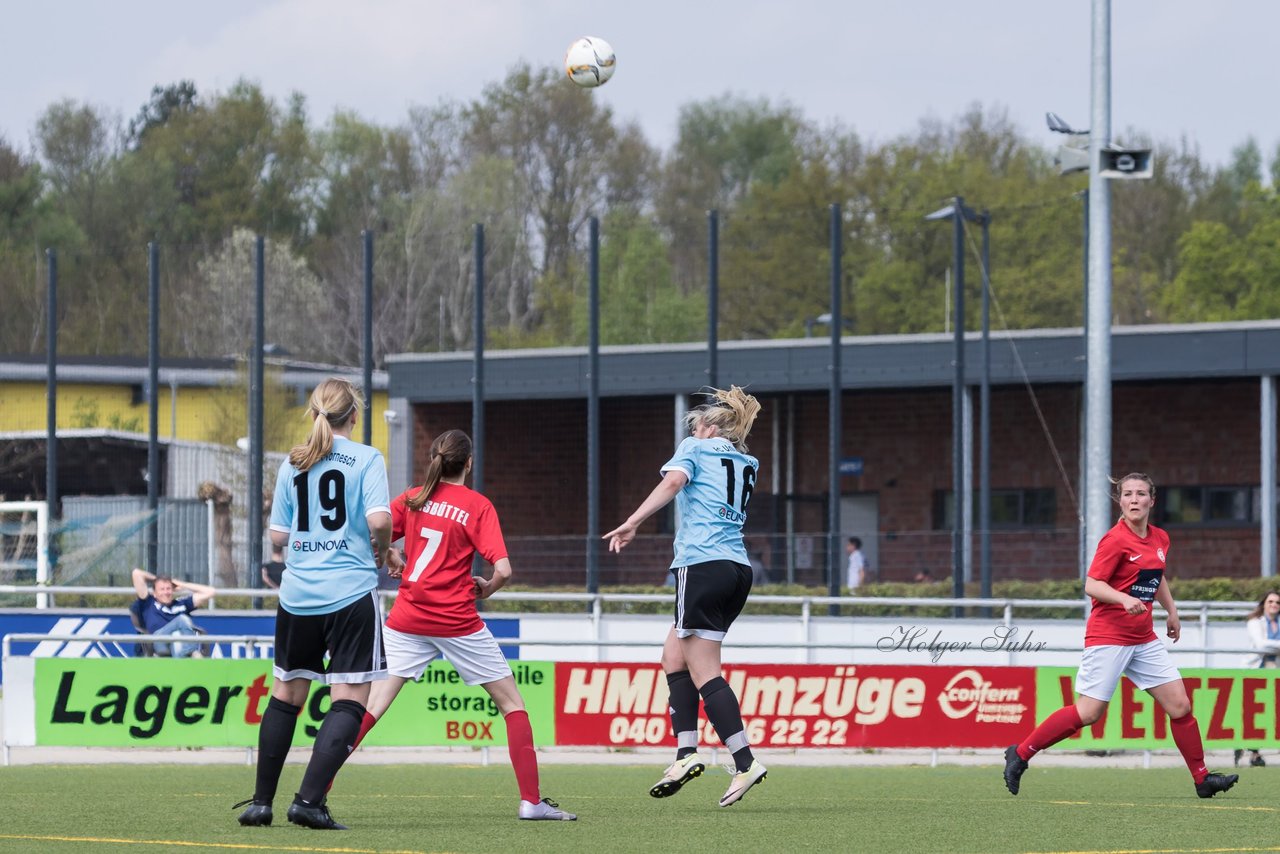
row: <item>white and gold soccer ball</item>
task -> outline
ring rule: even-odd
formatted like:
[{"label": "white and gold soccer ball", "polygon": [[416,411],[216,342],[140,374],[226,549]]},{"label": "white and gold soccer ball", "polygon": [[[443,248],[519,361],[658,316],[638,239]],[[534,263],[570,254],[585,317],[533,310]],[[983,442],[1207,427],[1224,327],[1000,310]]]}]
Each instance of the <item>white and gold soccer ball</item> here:
[{"label": "white and gold soccer ball", "polygon": [[616,68],[616,57],[613,49],[608,42],[598,37],[589,36],[578,39],[571,44],[565,54],[565,66],[568,78],[581,87],[590,88],[601,86],[611,78]]}]

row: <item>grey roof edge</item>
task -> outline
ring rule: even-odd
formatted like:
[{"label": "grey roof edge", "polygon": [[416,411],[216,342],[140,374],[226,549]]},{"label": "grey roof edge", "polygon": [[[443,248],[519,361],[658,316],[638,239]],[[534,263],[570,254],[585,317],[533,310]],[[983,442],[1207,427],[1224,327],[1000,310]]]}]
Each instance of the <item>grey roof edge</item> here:
[{"label": "grey roof edge", "polygon": [[[56,375],[59,382],[78,382],[92,384],[146,385],[150,370],[144,366],[100,364],[88,365],[59,363]],[[160,386],[209,387],[235,384],[238,372],[224,368],[168,368],[161,366],[158,371]],[[360,386],[363,374],[361,369],[322,365],[301,366],[295,364],[282,367],[280,378],[286,386],[310,389],[322,378],[329,376],[345,377]],[[47,366],[43,363],[20,363],[0,361],[0,381],[43,382],[47,381]],[[386,391],[389,386],[389,373],[384,370],[373,372],[373,384],[375,391]],[[268,363],[269,368],[278,368],[282,366]]]},{"label": "grey roof edge", "polygon": [[[1112,338],[1121,337],[1193,332],[1244,332],[1252,330],[1280,331],[1280,319],[1180,324],[1113,325]],[[863,336],[842,336],[841,342],[844,347],[877,346],[891,344],[927,344],[953,341],[953,333],[903,333]],[[814,348],[829,348],[831,339],[825,337],[783,339],[722,340],[717,343],[720,351]],[[601,355],[637,355],[674,352],[701,353],[708,349],[705,341],[635,345],[604,345],[599,348]],[[586,345],[556,347],[485,350],[485,361],[512,359],[586,356]],[[1082,338],[1085,329],[1079,326],[1017,330],[990,330],[991,341]],[[441,352],[387,354],[385,360],[388,365],[406,365],[419,362],[451,362],[472,360],[475,354],[470,349]],[[981,331],[970,330],[965,333],[965,341],[976,342],[981,340]]]},{"label": "grey roof edge", "polygon": [[[145,433],[102,428],[72,428],[58,427],[57,438],[61,440],[80,439],[110,439],[133,444],[147,445],[150,437]],[[216,443],[173,438],[165,435],[158,435],[157,440],[158,444],[175,447],[223,450],[236,450],[235,446],[227,446]],[[0,441],[29,440],[44,441],[48,435],[45,430],[20,430],[18,431],[0,431]]]},{"label": "grey roof edge", "polygon": [[[1280,320],[1113,328],[1112,339],[1112,375],[1116,382],[1243,378],[1280,374]],[[849,391],[936,388],[948,386],[954,381],[954,335],[936,334],[850,337],[842,338],[842,387]],[[783,340],[726,342],[720,349],[717,385],[742,384],[756,393],[821,392],[830,386],[830,339]],[[708,383],[705,343],[600,348],[600,388],[602,397],[647,396],[690,392]],[[588,392],[588,361],[585,347],[486,352],[485,398],[492,401],[584,398]],[[1078,384],[1084,381],[1086,346],[1082,328],[1019,330],[991,335],[991,384]],[[391,394],[415,402],[471,401],[475,390],[472,353],[399,355],[390,362]],[[976,386],[981,375],[981,335],[971,332],[965,336],[965,383]]]}]

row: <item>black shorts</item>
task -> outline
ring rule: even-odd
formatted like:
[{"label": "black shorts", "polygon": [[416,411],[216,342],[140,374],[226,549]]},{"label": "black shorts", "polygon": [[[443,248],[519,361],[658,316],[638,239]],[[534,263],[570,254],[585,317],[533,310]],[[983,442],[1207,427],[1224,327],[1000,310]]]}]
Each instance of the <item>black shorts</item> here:
[{"label": "black shorts", "polygon": [[731,625],[743,609],[752,585],[752,568],[725,559],[671,569],[676,579],[675,617],[674,626],[678,637],[697,636],[709,640],[722,641]]},{"label": "black shorts", "polygon": [[375,590],[344,607],[331,613],[311,615],[292,614],[281,607],[277,609],[275,640],[274,677],[282,681],[303,678],[328,684],[359,684],[386,677],[387,668],[383,643],[381,603]]}]

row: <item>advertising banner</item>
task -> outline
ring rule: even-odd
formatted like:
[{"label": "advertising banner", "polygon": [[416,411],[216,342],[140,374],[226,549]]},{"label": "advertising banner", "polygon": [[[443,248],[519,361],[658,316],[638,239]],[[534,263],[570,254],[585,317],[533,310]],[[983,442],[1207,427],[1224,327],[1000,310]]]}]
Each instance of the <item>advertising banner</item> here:
[{"label": "advertising banner", "polygon": [[[0,637],[9,634],[38,634],[90,636],[101,635],[130,635],[136,632],[127,614],[87,610],[82,612],[25,610],[0,611]],[[195,623],[211,636],[262,636],[268,639],[256,642],[225,642],[213,644],[211,658],[273,658],[275,623],[274,610],[267,612],[206,611],[198,609],[193,616]],[[38,642],[13,642],[12,655],[30,655],[36,657],[82,658],[127,657],[135,654],[135,644],[127,642],[61,641],[46,640]],[[519,637],[520,619],[499,617],[486,619],[486,624],[497,639]],[[501,648],[508,659],[519,659],[519,646],[506,645]],[[0,666],[0,684],[3,684],[3,670]]]},{"label": "advertising banner", "polygon": [[[724,675],[739,699],[750,742],[761,747],[910,748],[998,748],[1023,738],[1037,722],[1073,698],[1073,668],[970,667],[917,665],[748,665],[727,666]],[[11,744],[94,746],[254,746],[271,687],[271,661],[261,659],[23,658],[25,677],[6,687],[6,718],[11,702],[31,709],[13,714],[13,722],[28,721]],[[657,664],[515,661],[511,663],[539,745],[632,746],[672,744],[666,680]],[[368,737],[368,744],[391,746],[505,745],[504,720],[482,686],[466,687],[449,664],[434,661],[420,681],[406,684],[388,713]],[[1207,749],[1280,748],[1280,671],[1187,669],[1183,673]],[[1163,710],[1126,679],[1120,684],[1104,719],[1059,745],[1059,749],[1175,749]],[[330,703],[328,689],[318,685],[305,703],[295,738],[297,744],[310,743]],[[711,746],[720,741],[706,720],[699,720],[699,740]]]},{"label": "advertising banner", "polygon": [[[21,611],[0,611],[0,636],[11,634],[41,634],[82,636],[109,635],[131,635],[136,633],[128,615],[121,609],[120,613],[99,610],[95,611],[71,612],[60,609],[56,611],[25,610]],[[30,655],[36,657],[84,658],[125,657],[135,654],[134,644],[126,642],[62,641],[47,640],[38,642],[13,642],[11,651],[13,655]],[[214,614],[199,610],[192,616],[197,625],[211,635],[274,635],[275,614],[222,612]],[[221,643],[214,646],[212,658],[239,658],[272,657],[273,645],[270,641],[262,643]],[[4,672],[0,669],[0,684]]]},{"label": "advertising banner", "polygon": [[[264,660],[80,659],[46,658],[33,662],[35,744],[87,746],[257,746],[259,724],[270,694],[272,662]],[[504,720],[482,687],[466,687],[449,664],[434,661],[420,682],[406,684],[389,712],[367,738],[369,744],[429,746],[506,744]],[[513,662],[513,671],[530,714],[536,745],[552,745],[555,737],[552,709],[554,668],[548,663]],[[329,705],[328,687],[313,685],[295,735],[295,744],[310,744]]]},{"label": "advertising banner", "polygon": [[[1003,747],[1034,726],[1035,672],[1034,668],[883,665],[750,665],[727,665],[724,676],[738,696],[749,740],[760,747]],[[555,719],[558,744],[625,746],[670,744],[666,678],[658,666],[644,663],[556,663]],[[699,738],[705,744],[720,743],[706,719],[699,719]]]},{"label": "advertising banner", "polygon": [[[506,745],[505,723],[495,704],[482,686],[466,686],[451,665],[437,660],[430,665],[419,682],[407,683],[385,716],[365,739],[369,745],[473,746]],[[555,666],[550,662],[512,661],[510,665],[530,719],[535,745],[548,747],[557,743],[553,712]]]},{"label": "advertising banner", "polygon": [[[1187,668],[1181,670],[1206,749],[1273,748],[1280,746],[1280,671],[1265,669],[1240,670]],[[1102,720],[1057,745],[1058,749],[1176,749],[1169,731],[1167,717],[1150,695],[1123,677]],[[1037,668],[1037,721],[1073,700],[1075,668]]]}]

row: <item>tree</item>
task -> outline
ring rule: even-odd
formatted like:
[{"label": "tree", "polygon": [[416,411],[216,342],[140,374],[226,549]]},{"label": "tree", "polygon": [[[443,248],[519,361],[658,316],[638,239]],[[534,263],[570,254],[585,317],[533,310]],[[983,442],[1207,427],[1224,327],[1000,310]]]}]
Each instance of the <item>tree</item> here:
[{"label": "tree", "polygon": [[322,281],[328,284],[322,300],[323,310],[338,321],[327,344],[330,360],[354,365],[362,353],[363,321],[363,230],[373,231],[376,255],[375,266],[375,360],[390,349],[398,350],[411,345],[410,329],[421,319],[420,306],[411,299],[404,299],[406,283],[405,240],[406,217],[420,178],[410,131],[404,128],[383,129],[371,124],[348,112],[338,112],[316,135],[313,143],[319,184],[326,189],[316,208],[316,234],[305,253]]},{"label": "tree", "polygon": [[663,164],[655,199],[658,218],[669,232],[676,279],[686,292],[700,287],[705,280],[706,210],[716,209],[729,218],[755,183],[777,184],[789,175],[798,158],[798,135],[808,127],[798,113],[788,105],[775,106],[763,99],[753,101],[728,95],[687,105],[680,109],[675,147]]},{"label": "tree", "polygon": [[75,236],[64,232],[63,239],[52,245],[59,252],[60,310],[60,339],[63,352],[100,353],[132,352],[139,341],[146,342],[145,316],[135,311],[129,284],[143,281],[145,255],[137,244],[130,246],[124,238],[129,217],[123,212],[115,181],[120,155],[118,122],[100,110],[65,99],[50,106],[37,122],[35,138],[45,184],[42,202],[75,226]]},{"label": "tree", "polygon": [[[560,70],[520,63],[471,102],[413,108],[405,123],[383,127],[345,111],[312,128],[300,93],[279,104],[250,81],[202,96],[189,80],[156,86],[126,128],[102,109],[73,101],[54,102],[36,124],[34,160],[0,142],[0,281],[6,296],[0,339],[11,350],[38,350],[44,327],[44,247],[59,250],[63,352],[139,353],[146,340],[146,245],[156,242],[161,254],[162,349],[166,355],[211,356],[243,348],[253,235],[266,235],[271,249],[269,335],[297,354],[352,365],[363,344],[363,230],[374,233],[374,353],[460,348],[471,344],[475,281],[474,224],[485,225],[486,332],[490,346],[538,346],[585,340],[586,221],[601,217],[604,339],[612,343],[697,339],[704,334],[708,208],[721,212],[722,338],[802,335],[806,320],[827,311],[830,203],[842,204],[846,314],[859,334],[940,331],[951,309],[943,290],[953,253],[950,229],[922,218],[957,195],[990,212],[996,327],[1074,326],[1082,322],[1082,179],[1061,180],[1043,149],[1024,138],[1002,110],[975,106],[950,121],[929,119],[909,134],[874,145],[841,126],[817,127],[789,104],[727,96],[682,106],[675,146],[660,155],[635,124],[619,124],[593,93],[566,84]],[[1177,146],[1154,144],[1159,165],[1152,180],[1116,184],[1112,201],[1114,317],[1122,323],[1276,316],[1274,252],[1280,148],[1267,165],[1273,186],[1263,187],[1263,154],[1247,139],[1224,169],[1208,168],[1185,139]],[[978,229],[969,223],[966,233],[970,305],[979,297]]]},{"label": "tree", "polygon": [[[602,226],[600,265],[600,340],[602,344],[647,344],[703,340],[706,335],[707,304],[704,292],[684,296],[676,286],[660,230],[654,222],[628,214],[610,215]],[[582,344],[587,340],[588,299],[585,293],[576,302],[574,313],[573,342]]]},{"label": "tree", "polygon": [[501,319],[512,331],[529,331],[539,324],[541,311],[557,302],[557,291],[575,288],[573,270],[582,227],[592,212],[600,212],[608,195],[610,180],[604,163],[617,138],[610,109],[598,105],[588,92],[565,84],[561,73],[549,67],[536,71],[526,64],[515,65],[502,84],[488,87],[479,101],[463,110],[465,146],[476,156],[509,160],[518,180],[506,202],[519,213],[524,224],[521,245],[538,254],[533,263],[534,277],[512,276],[501,285],[506,288],[533,287],[534,278],[545,293],[538,298],[516,291],[498,301],[508,309]]},{"label": "tree", "polygon": [[9,146],[4,138],[0,136],[0,290],[4,295],[4,310],[0,312],[0,351],[8,353],[36,352],[43,344],[46,325],[46,280],[43,264],[44,248],[55,246],[78,247],[84,239],[70,219],[53,208],[44,197],[44,180],[39,165]]},{"label": "tree", "polygon": [[115,131],[109,119],[91,107],[68,100],[53,104],[38,120],[36,133],[37,145],[45,167],[45,173],[52,192],[60,201],[65,211],[76,218],[88,234],[95,233],[95,212],[99,194],[116,151],[113,141]]},{"label": "tree", "polygon": [[129,158],[128,181],[142,217],[142,233],[167,245],[189,245],[208,249],[220,243],[237,227],[298,240],[306,238],[302,223],[309,219],[307,200],[315,188],[306,129],[305,101],[294,95],[286,113],[255,84],[239,80],[228,92],[189,102],[194,93],[179,83],[156,96],[141,112],[148,122]]},{"label": "tree", "polygon": [[1164,309],[1171,320],[1185,322],[1275,318],[1280,315],[1280,291],[1275,284],[1280,278],[1280,199],[1274,191],[1263,191],[1256,184],[1247,195],[1256,195],[1253,227],[1242,237],[1235,235],[1227,224],[1216,222],[1196,221],[1178,242],[1180,270],[1164,297]]},{"label": "tree", "polygon": [[1248,284],[1240,263],[1240,245],[1228,227],[1222,223],[1196,222],[1179,240],[1180,271],[1165,296],[1165,307],[1169,317],[1176,322],[1194,318],[1199,321],[1218,321],[1234,319],[1241,301],[1248,292]]},{"label": "tree", "polygon": [[[175,307],[179,317],[200,316],[200,324],[182,324],[184,339],[180,345],[183,352],[228,355],[245,354],[251,343],[255,305],[254,297],[257,236],[247,229],[237,228],[221,247],[198,262],[193,288],[184,296],[192,302],[179,301]],[[272,240],[264,242],[264,327],[267,338],[298,357],[322,362],[333,359],[329,344],[339,333],[330,313],[324,287],[303,260],[294,256],[288,243]]]},{"label": "tree", "polygon": [[198,104],[197,90],[193,81],[184,80],[164,86],[157,85],[153,87],[150,100],[140,108],[138,115],[129,123],[126,139],[130,148],[136,148],[142,141],[147,132],[156,127],[167,125],[176,114],[196,112]]}]

